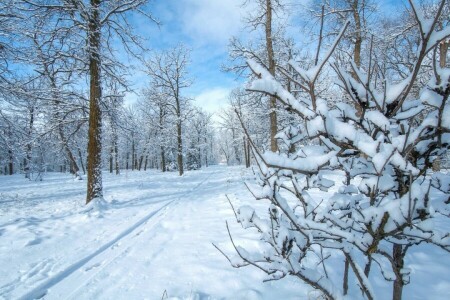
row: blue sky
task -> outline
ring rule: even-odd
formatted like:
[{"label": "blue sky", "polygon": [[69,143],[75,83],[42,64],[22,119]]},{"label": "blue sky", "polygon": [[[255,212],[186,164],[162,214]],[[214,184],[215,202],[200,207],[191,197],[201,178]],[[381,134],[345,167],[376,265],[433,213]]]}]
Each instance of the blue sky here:
[{"label": "blue sky", "polygon": [[[137,20],[136,25],[139,34],[147,40],[147,47],[156,50],[163,50],[182,43],[192,50],[191,55],[191,64],[188,72],[194,80],[193,85],[185,90],[185,95],[196,99],[194,103],[209,112],[215,112],[226,104],[229,91],[240,84],[236,79],[236,75],[222,72],[221,65],[226,62],[228,55],[226,50],[230,37],[240,35],[242,27],[241,22],[241,0],[171,0],[159,1],[155,0],[149,6],[153,14],[162,23],[159,27],[147,20]],[[149,78],[138,71],[133,77],[134,87],[138,89],[144,86]],[[128,94],[127,99],[131,102],[137,96]]]},{"label": "blue sky", "polygon": [[[196,99],[195,104],[212,113],[227,104],[227,99],[229,91],[243,83],[238,81],[235,74],[221,72],[221,65],[227,61],[227,47],[229,40],[232,36],[242,36],[245,30],[242,20],[246,8],[241,7],[243,0],[152,0],[149,5],[153,15],[162,22],[160,28],[148,20],[139,19],[135,20],[137,30],[140,35],[147,39],[147,46],[152,49],[163,50],[182,43],[192,50],[189,73],[194,80],[193,86],[185,90],[185,95]],[[393,14],[395,7],[407,4],[407,0],[381,0],[376,2],[383,11]],[[137,71],[132,80],[136,89],[143,87],[150,78]],[[306,5],[309,0],[293,0],[293,7],[301,8],[301,6]],[[127,96],[128,103],[132,103],[136,96],[131,94]],[[299,30],[291,27],[290,32],[299,35]],[[294,19],[299,16],[290,16]]]}]

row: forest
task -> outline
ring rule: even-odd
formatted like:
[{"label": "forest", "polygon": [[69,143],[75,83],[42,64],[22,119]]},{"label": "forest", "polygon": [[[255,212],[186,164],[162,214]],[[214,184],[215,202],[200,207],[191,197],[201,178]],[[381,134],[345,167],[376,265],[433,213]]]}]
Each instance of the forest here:
[{"label": "forest", "polygon": [[[214,113],[201,106],[192,92],[199,78],[195,78],[198,46],[187,39],[168,44],[144,34],[168,26],[169,8],[194,6],[199,10],[209,6],[200,0],[167,1],[135,0],[2,0],[0,4],[0,263],[8,267],[0,272],[0,299],[286,299],[444,299],[450,285],[450,1],[444,0],[373,1],[369,0],[231,0],[227,5],[240,16],[239,33],[228,37],[218,69],[234,80],[225,103],[221,103]],[[202,21],[205,28],[214,23],[219,12]],[[202,281],[204,274],[211,275],[210,284]],[[152,275],[152,269],[168,272]],[[113,288],[113,279],[122,282]]]}]

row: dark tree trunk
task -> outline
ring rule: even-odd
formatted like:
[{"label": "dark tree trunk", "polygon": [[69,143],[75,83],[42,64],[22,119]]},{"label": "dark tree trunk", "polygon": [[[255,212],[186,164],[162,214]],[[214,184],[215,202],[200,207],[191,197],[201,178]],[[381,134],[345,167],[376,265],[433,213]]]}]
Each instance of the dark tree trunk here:
[{"label": "dark tree trunk", "polygon": [[[344,272],[343,285],[343,294],[346,295],[347,295],[348,291],[348,285],[349,267],[349,262],[347,258],[345,260]],[[347,170],[345,171],[346,175],[346,184],[347,186],[350,185],[351,181],[351,177],[349,172]]]},{"label": "dark tree trunk", "polygon": [[14,172],[13,167],[13,153],[11,149],[8,150],[9,158],[9,175],[13,175]]},{"label": "dark tree trunk", "polygon": [[147,169],[148,161],[148,155],[146,155],[145,158],[144,167],[144,171],[148,170]]},{"label": "dark tree trunk", "polygon": [[139,172],[142,168],[142,166],[144,162],[144,155],[143,153],[140,157],[138,166],[138,170]]},{"label": "dark tree trunk", "polygon": [[114,151],[112,145],[110,149],[109,164],[109,172],[112,173],[113,173],[113,153]]},{"label": "dark tree trunk", "polygon": [[248,167],[248,159],[249,161],[248,154],[246,144],[246,139],[244,135],[243,140],[243,149],[245,162],[245,166]]},{"label": "dark tree trunk", "polygon": [[102,118],[100,104],[101,99],[100,52],[100,17],[99,12],[100,0],[90,0],[91,6],[89,21],[89,52],[90,88],[89,132],[88,149],[87,178],[88,176],[87,187],[87,193],[86,204],[94,199],[103,197],[101,166],[101,124]]},{"label": "dark tree trunk", "polygon": [[249,168],[250,168],[251,162],[251,155],[250,146],[250,142],[247,138],[247,151],[248,163],[246,167]]},{"label": "dark tree trunk", "polygon": [[393,259],[395,266],[395,270],[396,278],[393,284],[393,300],[401,300],[402,298],[402,293],[404,284],[402,276],[401,271],[404,265],[404,254],[402,245],[397,244],[393,244]]},{"label": "dark tree trunk", "polygon": [[64,147],[67,157],[69,161],[70,170],[69,170],[71,174],[76,175],[74,176],[79,176],[79,168],[76,162],[76,160],[72,152],[68,146],[67,147],[67,143]]},{"label": "dark tree trunk", "polygon": [[348,293],[348,284],[349,266],[349,262],[347,258],[345,260],[344,270],[343,287],[343,295],[347,295]]}]

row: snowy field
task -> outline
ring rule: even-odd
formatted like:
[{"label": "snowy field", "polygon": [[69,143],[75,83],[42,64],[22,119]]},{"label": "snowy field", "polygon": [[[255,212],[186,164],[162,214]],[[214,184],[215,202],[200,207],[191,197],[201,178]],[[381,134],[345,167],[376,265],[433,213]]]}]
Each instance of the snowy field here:
[{"label": "snowy field", "polygon": [[[255,233],[243,230],[236,222],[225,195],[228,194],[236,206],[246,204],[257,205],[261,211],[266,204],[253,201],[243,184],[244,180],[251,180],[251,173],[239,167],[214,166],[200,171],[190,171],[180,178],[177,173],[143,172],[124,172],[119,176],[105,174],[104,183],[106,205],[101,207],[84,206],[86,181],[74,181],[69,175],[47,174],[43,182],[29,182],[18,175],[0,177],[0,299],[162,299],[166,298],[185,299],[316,299],[317,294],[309,287],[292,278],[263,283],[264,274],[253,268],[233,269],[222,254],[213,247],[212,242],[228,253],[234,253],[224,224],[227,219],[236,242],[243,246],[255,245]],[[418,246],[407,255],[407,262],[412,270],[410,284],[405,289],[404,299],[450,299],[450,258],[442,251],[426,246]],[[385,290],[386,299],[390,298],[390,285],[374,280],[375,287]],[[336,262],[336,275],[342,267],[342,263]],[[353,298],[358,298],[357,293],[353,293]]]}]

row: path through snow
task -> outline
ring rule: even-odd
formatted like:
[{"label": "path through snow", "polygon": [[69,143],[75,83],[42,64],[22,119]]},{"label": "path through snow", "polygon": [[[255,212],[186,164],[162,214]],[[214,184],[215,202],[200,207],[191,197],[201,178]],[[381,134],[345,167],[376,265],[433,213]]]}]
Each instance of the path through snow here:
[{"label": "path through snow", "polygon": [[[227,253],[234,253],[224,225],[227,219],[236,242],[241,245],[255,245],[255,233],[242,230],[236,222],[225,195],[229,193],[237,206],[250,203],[263,211],[266,204],[252,200],[243,183],[243,177],[251,177],[249,172],[237,167],[214,166],[200,171],[192,171],[179,178],[176,173],[146,172],[125,172],[119,176],[105,174],[105,198],[108,203],[104,209],[85,208],[84,203],[85,181],[74,181],[69,176],[49,173],[44,182],[30,182],[18,176],[0,177],[0,267],[0,299],[160,299],[164,296],[182,299],[309,299],[314,295],[313,290],[290,277],[280,281],[263,283],[264,275],[254,268],[233,269],[228,262],[213,246],[213,242]],[[406,299],[444,299],[450,289],[450,263],[447,256],[425,246],[411,252],[412,274],[411,284],[405,288]],[[381,282],[377,287],[382,287],[386,283]],[[386,297],[391,292],[386,288]],[[340,270],[340,263],[335,269]]]},{"label": "path through snow", "polygon": [[[6,299],[160,299],[165,292],[170,297],[203,299],[224,297],[232,299],[271,298],[282,295],[288,298],[306,293],[294,280],[274,283],[262,283],[263,274],[251,269],[236,270],[230,267],[226,259],[212,246],[212,241],[231,251],[225,226],[225,220],[232,220],[235,229],[239,229],[233,221],[233,214],[225,197],[225,193],[245,193],[241,169],[216,166],[180,177],[173,173],[165,174],[154,172],[124,174],[118,177],[107,175],[105,181],[106,209],[87,211],[83,206],[83,196],[84,182],[72,181],[68,176],[62,180],[54,173],[42,183],[23,182],[18,178],[14,179],[15,191],[11,193],[5,184],[1,184],[1,196],[9,201],[3,208],[0,226],[1,237],[0,248],[0,265],[7,266],[0,271],[0,295]],[[252,239],[244,234],[241,238],[243,243]]]}]

